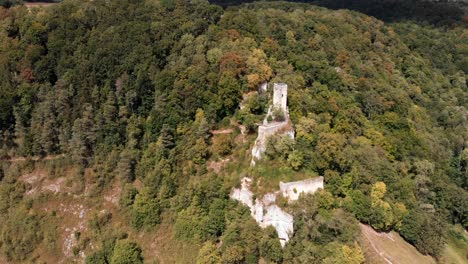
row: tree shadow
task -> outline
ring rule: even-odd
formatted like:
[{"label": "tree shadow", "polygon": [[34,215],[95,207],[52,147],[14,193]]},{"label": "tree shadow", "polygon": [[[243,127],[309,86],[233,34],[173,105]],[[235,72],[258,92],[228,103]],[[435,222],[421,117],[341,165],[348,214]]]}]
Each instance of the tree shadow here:
[{"label": "tree shadow", "polygon": [[[309,3],[325,7],[331,9],[347,9],[357,11],[377,18],[386,22],[412,21],[429,24],[437,26],[451,26],[468,22],[468,17],[463,10],[468,10],[468,5],[464,0],[456,1],[451,1],[447,0],[443,1],[419,0],[287,0],[287,2],[292,2]],[[257,0],[210,0],[210,2],[225,7],[259,1]]]}]

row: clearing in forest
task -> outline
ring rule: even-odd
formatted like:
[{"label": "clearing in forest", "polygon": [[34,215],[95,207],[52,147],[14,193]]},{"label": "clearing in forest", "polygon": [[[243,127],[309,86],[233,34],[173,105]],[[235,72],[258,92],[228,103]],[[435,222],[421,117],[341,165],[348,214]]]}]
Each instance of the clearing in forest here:
[{"label": "clearing in forest", "polygon": [[388,233],[376,231],[367,225],[360,224],[361,234],[361,243],[368,263],[377,263],[400,264],[415,264],[413,263],[423,264],[436,263],[432,257],[423,255],[414,247],[403,239],[400,235],[393,231]]}]

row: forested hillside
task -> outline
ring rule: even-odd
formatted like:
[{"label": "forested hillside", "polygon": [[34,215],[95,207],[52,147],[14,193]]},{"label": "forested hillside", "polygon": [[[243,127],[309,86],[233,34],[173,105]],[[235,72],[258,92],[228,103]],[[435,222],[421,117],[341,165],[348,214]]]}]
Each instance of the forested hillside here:
[{"label": "forested hillside", "polygon": [[[20,4],[0,10],[0,263],[73,263],[257,263],[261,259],[269,263],[362,263],[365,257],[359,239],[359,221],[379,231],[394,230],[421,252],[443,262],[445,243],[457,240],[466,254],[467,240],[463,233],[468,226],[468,90],[466,82],[468,67],[468,31],[460,8],[443,17],[444,10],[455,10],[453,5],[442,5],[442,19],[393,19],[391,11],[375,18],[356,11],[332,10],[309,3],[268,2],[247,3],[224,9],[205,0],[123,0],[103,1],[66,0],[59,4],[29,10]],[[283,202],[280,207],[294,215],[294,234],[286,247],[281,248],[274,229],[259,229],[247,208],[229,199],[229,193],[246,175],[254,179],[259,194],[277,187],[279,181],[296,180],[319,175],[325,177],[325,190],[302,198],[296,203]],[[264,82],[283,82],[289,85],[288,106],[296,134],[295,141],[272,137],[266,152],[267,158],[251,168],[249,151],[256,136],[256,125],[263,119],[269,99],[268,94],[252,94]]]},{"label": "forested hillside", "polygon": [[[297,2],[308,3],[333,9],[347,9],[361,12],[387,22],[398,22],[410,20],[415,22],[449,26],[455,24],[467,23],[466,13],[468,8],[468,3],[462,0],[456,1],[445,0],[435,1],[413,0],[290,0],[287,2]],[[211,3],[215,3],[225,7],[247,3],[257,2],[261,0],[210,0]],[[273,1],[271,0],[262,0],[265,1]]]}]

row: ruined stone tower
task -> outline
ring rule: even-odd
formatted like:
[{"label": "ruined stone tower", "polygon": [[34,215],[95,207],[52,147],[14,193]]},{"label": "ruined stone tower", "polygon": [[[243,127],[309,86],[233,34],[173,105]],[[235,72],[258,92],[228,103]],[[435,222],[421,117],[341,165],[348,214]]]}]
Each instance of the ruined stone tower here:
[{"label": "ruined stone tower", "polygon": [[288,87],[287,84],[283,83],[274,83],[274,87],[273,92],[274,90],[273,101],[273,106],[280,109],[285,113],[287,113],[287,91]]},{"label": "ruined stone tower", "polygon": [[[251,165],[254,166],[256,160],[260,160],[262,156],[266,149],[267,138],[274,135],[278,135],[287,136],[294,139],[294,130],[290,122],[288,109],[287,106],[287,93],[288,85],[284,83],[274,83],[273,90],[274,91],[273,98],[273,105],[269,106],[268,112],[263,121],[263,124],[258,127],[258,136],[252,149],[252,158]],[[284,115],[284,120],[276,120],[272,119],[275,108],[277,109],[281,109]]]}]

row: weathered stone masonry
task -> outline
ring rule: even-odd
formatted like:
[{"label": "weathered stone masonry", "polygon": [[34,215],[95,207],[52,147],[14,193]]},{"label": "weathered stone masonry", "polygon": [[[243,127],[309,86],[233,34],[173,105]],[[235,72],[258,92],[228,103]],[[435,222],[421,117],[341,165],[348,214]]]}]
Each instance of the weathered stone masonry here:
[{"label": "weathered stone masonry", "polygon": [[[268,113],[265,118],[262,125],[259,126],[258,131],[258,136],[252,149],[252,158],[251,165],[253,166],[257,160],[261,160],[262,156],[266,149],[266,145],[268,137],[275,135],[284,135],[289,137],[294,138],[294,130],[290,122],[289,116],[289,112],[287,106],[287,92],[288,88],[287,84],[281,83],[275,83],[273,89],[274,92],[273,97],[273,105],[269,107]],[[273,115],[273,107],[281,110],[284,114],[285,120],[280,122],[268,121],[268,117]]]}]

